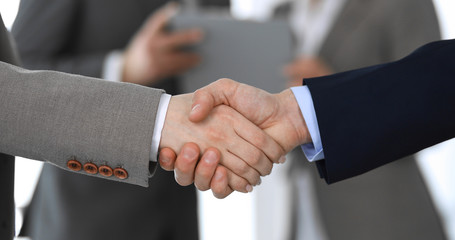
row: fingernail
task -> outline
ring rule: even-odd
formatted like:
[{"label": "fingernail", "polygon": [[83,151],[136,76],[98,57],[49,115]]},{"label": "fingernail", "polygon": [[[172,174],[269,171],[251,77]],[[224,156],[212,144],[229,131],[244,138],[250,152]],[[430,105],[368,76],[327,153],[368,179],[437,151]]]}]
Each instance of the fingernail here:
[{"label": "fingernail", "polygon": [[257,186],[261,185],[262,181],[262,179],[260,178],[258,183]]},{"label": "fingernail", "polygon": [[200,106],[200,104],[197,104],[192,108],[191,113],[195,111],[196,111],[196,108],[197,110]]},{"label": "fingernail", "polygon": [[223,175],[219,172],[217,171],[214,176],[214,178],[216,181],[220,181],[221,180]]},{"label": "fingernail", "polygon": [[281,164],[285,162],[286,160],[286,156],[282,156],[279,160],[279,164],[280,162]]},{"label": "fingernail", "polygon": [[183,151],[183,157],[188,158],[186,159],[191,159],[196,158],[198,154],[194,149],[190,148],[184,148]]},{"label": "fingernail", "polygon": [[247,185],[246,188],[247,192],[252,192],[253,191],[253,187],[251,185]]},{"label": "fingernail", "polygon": [[216,162],[217,160],[217,156],[214,152],[210,151],[208,151],[205,156],[204,161],[209,164],[212,164]]},{"label": "fingernail", "polygon": [[165,164],[169,163],[169,158],[168,158],[164,156],[160,156],[160,161],[163,163],[167,163]]},{"label": "fingernail", "polygon": [[179,180],[178,173],[178,172],[174,170],[174,177],[176,182],[178,183],[178,178]]}]

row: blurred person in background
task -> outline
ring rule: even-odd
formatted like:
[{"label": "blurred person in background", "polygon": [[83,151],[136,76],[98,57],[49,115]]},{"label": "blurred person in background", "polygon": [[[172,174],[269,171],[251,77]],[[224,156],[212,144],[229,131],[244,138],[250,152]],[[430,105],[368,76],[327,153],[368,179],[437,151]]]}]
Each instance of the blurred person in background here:
[{"label": "blurred person in background", "polygon": [[[175,10],[175,6],[162,7],[170,1],[165,0],[153,1],[135,0],[127,1],[113,0],[91,1],[67,0],[54,1],[50,0],[22,0],[12,31],[25,68],[54,70],[102,78],[111,81],[129,82],[164,89],[171,94],[179,93],[176,76],[190,69],[200,61],[199,56],[179,51],[180,47],[197,43],[203,38],[203,33],[196,29],[172,33],[165,31],[166,25]],[[176,184],[172,173],[166,173],[161,168],[157,169],[149,188],[145,188],[69,173],[54,166],[45,165],[31,203],[26,212],[25,222],[21,235],[30,236],[35,240],[75,239],[198,239],[198,225],[195,190],[193,186],[183,188]],[[201,7],[216,6],[228,6],[229,0],[207,0],[201,2]]]},{"label": "blurred person in background", "polygon": [[[262,186],[255,191],[258,196],[258,238],[281,239],[285,236],[291,239],[420,239],[446,239],[441,223],[422,175],[413,156],[388,165],[379,171],[332,185],[326,185],[314,170],[312,164],[301,160],[304,156],[301,149],[295,149],[288,157],[287,167],[290,172],[276,168],[272,177],[264,179]],[[275,18],[288,20],[295,35],[295,60],[284,67],[283,72],[289,80],[289,86],[301,86],[303,78],[316,77],[396,60],[405,56],[418,47],[428,42],[440,39],[439,25],[432,0],[402,0],[398,1],[364,0],[249,0],[250,14],[242,13],[242,17],[263,20]],[[281,203],[266,195],[280,193],[287,188],[288,193],[281,196]],[[288,210],[282,208],[282,202],[290,202],[291,206]],[[277,186],[276,182],[287,182],[291,182],[290,186]],[[286,230],[277,229],[277,226],[291,226]],[[275,212],[271,216],[268,212]]]},{"label": "blurred person in background", "polygon": [[[300,149],[295,149],[288,157],[290,161],[290,179],[292,187],[292,202],[290,239],[350,239],[446,239],[441,223],[414,157],[410,156],[383,167],[378,171],[332,185],[328,185],[321,180],[310,162],[301,160],[305,157]],[[303,78],[311,78],[397,60],[405,56],[421,45],[440,38],[439,26],[432,0],[407,0],[393,1],[385,0],[341,0],[337,1],[321,0],[295,0],[281,6],[276,13],[281,14],[288,12],[289,20],[296,37],[296,59],[284,68],[284,73],[289,79],[289,86],[300,86]]]}]

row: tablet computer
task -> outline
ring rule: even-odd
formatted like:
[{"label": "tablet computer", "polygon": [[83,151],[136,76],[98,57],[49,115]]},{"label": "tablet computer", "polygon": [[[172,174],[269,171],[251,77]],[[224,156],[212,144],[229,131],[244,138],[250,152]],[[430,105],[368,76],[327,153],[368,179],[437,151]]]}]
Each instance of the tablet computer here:
[{"label": "tablet computer", "polygon": [[185,92],[192,92],[220,78],[228,78],[260,88],[273,93],[281,92],[286,86],[282,70],[285,64],[292,60],[292,39],[290,29],[286,21],[255,22],[236,20],[230,18],[198,15],[181,15],[174,18],[171,22],[170,27],[177,30],[192,28],[202,29],[204,33],[204,39],[200,44],[190,47],[190,51],[195,51],[201,55],[202,61],[198,66],[181,76],[179,80],[179,86]]}]

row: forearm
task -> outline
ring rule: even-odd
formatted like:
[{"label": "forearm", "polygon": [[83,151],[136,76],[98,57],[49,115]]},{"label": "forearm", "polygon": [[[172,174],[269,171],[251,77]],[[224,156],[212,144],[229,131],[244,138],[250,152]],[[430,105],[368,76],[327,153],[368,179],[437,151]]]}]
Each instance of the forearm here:
[{"label": "forearm", "polygon": [[[75,159],[82,163],[92,162],[98,166],[107,165],[112,168],[121,167],[128,171],[129,177],[122,181],[144,186],[148,185],[150,152],[155,116],[160,97],[163,91],[130,84],[108,82],[80,76],[44,71],[34,72],[25,70],[1,63],[0,70],[5,77],[0,79],[0,108],[2,113],[0,117],[2,136],[0,146],[0,152],[13,155],[49,162],[68,170],[67,164],[69,159]],[[108,179],[117,180],[114,176]]]},{"label": "forearm", "polygon": [[451,108],[455,102],[455,83],[452,78],[455,74],[454,65],[455,40],[442,42],[437,42],[421,48],[406,58],[396,62],[343,73],[315,79],[307,79],[306,82],[312,94],[324,150],[325,161],[318,162],[322,175],[329,182],[334,182],[360,174],[455,136],[455,129],[453,123],[455,115]]}]

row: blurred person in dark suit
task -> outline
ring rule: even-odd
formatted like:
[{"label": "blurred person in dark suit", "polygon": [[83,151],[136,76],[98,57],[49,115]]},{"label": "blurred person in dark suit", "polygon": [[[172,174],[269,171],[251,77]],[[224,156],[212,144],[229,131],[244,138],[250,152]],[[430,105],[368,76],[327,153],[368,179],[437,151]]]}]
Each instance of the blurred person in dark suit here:
[{"label": "blurred person in dark suit", "polygon": [[[400,239],[404,238],[423,239],[431,238],[445,239],[440,220],[414,157],[410,156],[387,166],[374,173],[329,186],[321,182],[309,163],[301,160],[304,156],[300,149],[296,149],[288,156],[290,173],[277,171],[273,172],[291,183],[292,190],[286,196],[292,196],[292,206],[289,211],[283,210],[282,205],[264,199],[264,195],[274,193],[274,188],[267,189],[267,178],[255,194],[262,194],[258,198],[258,206],[263,206],[257,213],[259,217],[258,232],[259,238],[269,237],[277,231],[282,235],[276,226],[291,218],[290,239]],[[323,0],[273,0],[267,2],[275,10],[269,11],[276,18],[285,18],[289,20],[296,39],[295,60],[284,68],[284,73],[289,79],[289,86],[298,86],[302,84],[302,78],[311,78],[396,60],[402,58],[421,45],[440,38],[439,27],[435,10],[431,0],[407,0],[393,1],[371,0],[341,0],[337,1]],[[271,212],[279,212],[283,215],[276,214],[273,220],[261,221]],[[260,9],[264,4],[260,1],[254,1],[258,5],[253,9]],[[276,211],[265,211],[277,207]],[[400,179],[400,185],[395,184]]]},{"label": "blurred person in dark suit", "polygon": [[[201,32],[195,29],[182,32],[170,33],[164,29],[175,8],[167,7],[157,11],[166,4],[168,0],[150,1],[139,0],[125,1],[89,1],[67,0],[58,1],[44,0],[22,0],[18,14],[12,29],[24,66],[30,69],[42,69],[55,70],[95,77],[99,77],[112,81],[130,82],[164,89],[172,95],[179,92],[175,76],[195,66],[200,60],[197,55],[179,51],[180,47],[200,41],[203,37]],[[157,169],[149,188],[144,188],[67,173],[53,166],[45,165],[30,206],[26,213],[23,235],[30,236],[34,239],[127,239],[131,238],[144,239],[198,239],[198,225],[195,190],[192,186],[183,188],[177,185],[172,174]],[[226,6],[229,1],[219,0],[212,0],[203,2],[203,7],[212,4]]]},{"label": "blurred person in dark suit", "polygon": [[[321,181],[309,162],[301,159],[305,157],[300,149],[296,149],[288,156],[291,160],[290,174],[293,187],[294,210],[292,214],[294,224],[291,228],[291,239],[416,239],[445,239],[441,223],[414,157],[410,156],[386,166],[377,171],[329,186]],[[431,0],[406,0],[394,1],[372,0],[349,0],[333,2],[326,0],[310,0],[306,1],[292,1],[290,20],[297,38],[297,58],[283,70],[290,80],[290,86],[300,86],[303,78],[312,78],[363,67],[397,60],[405,56],[421,45],[440,38],[439,27],[434,7]]]}]

